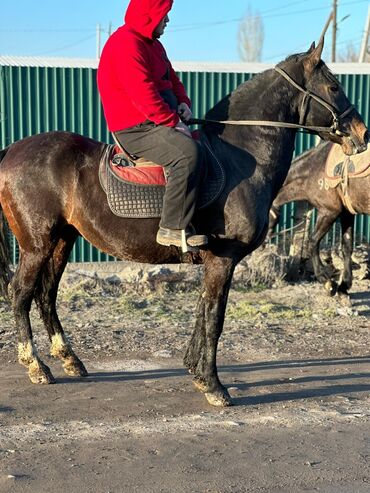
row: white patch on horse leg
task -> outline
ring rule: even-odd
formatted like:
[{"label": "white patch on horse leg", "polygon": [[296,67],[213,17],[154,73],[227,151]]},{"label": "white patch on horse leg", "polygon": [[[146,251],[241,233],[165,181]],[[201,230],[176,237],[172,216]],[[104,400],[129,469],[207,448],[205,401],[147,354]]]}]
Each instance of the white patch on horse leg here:
[{"label": "white patch on horse leg", "polygon": [[18,348],[18,362],[27,368],[29,377],[32,383],[41,384],[49,384],[55,382],[54,378],[47,366],[43,364],[37,353],[37,351],[32,342],[33,341],[28,341],[25,343],[19,343]]},{"label": "white patch on horse leg", "polygon": [[69,341],[67,339],[64,334],[61,334],[57,333],[59,334],[54,334],[51,339],[51,344],[50,353],[52,356],[63,360],[64,359],[68,357],[72,351]]},{"label": "white patch on horse leg", "polygon": [[60,359],[62,362],[65,373],[71,376],[86,376],[87,372],[83,364],[76,355],[73,350],[67,338],[64,334],[54,334],[51,339],[51,343],[50,354],[54,357]]},{"label": "white patch on horse leg", "polygon": [[28,368],[34,361],[36,359],[38,359],[37,351],[32,342],[33,341],[27,341],[27,343],[19,343],[18,346],[18,362]]}]

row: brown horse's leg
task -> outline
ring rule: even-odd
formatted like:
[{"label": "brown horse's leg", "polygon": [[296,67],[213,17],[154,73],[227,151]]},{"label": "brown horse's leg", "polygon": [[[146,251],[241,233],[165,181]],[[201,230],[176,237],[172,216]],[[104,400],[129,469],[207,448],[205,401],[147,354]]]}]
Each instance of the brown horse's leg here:
[{"label": "brown horse's leg", "polygon": [[9,296],[11,300],[14,311],[15,321],[19,339],[18,352],[18,358],[20,363],[25,366],[28,370],[29,377],[32,383],[44,384],[55,383],[54,378],[49,369],[40,359],[33,343],[32,332],[29,315],[36,282],[42,264],[45,260],[45,257],[35,253],[28,253],[21,252],[20,260],[17,268],[9,287]]},{"label": "brown horse's leg", "polygon": [[[184,357],[184,364],[188,369],[189,373],[194,374],[196,373],[196,369],[205,344],[206,333],[205,320],[205,294],[206,292],[204,282],[199,296],[197,306],[196,321],[194,330],[192,334],[191,339]],[[195,377],[194,384],[202,391],[202,386],[200,382],[198,383]]]},{"label": "brown horse's leg", "polygon": [[[338,294],[344,295],[348,297],[348,291],[352,285],[352,264],[353,242],[354,215],[347,211],[348,210],[343,210],[340,217],[342,230],[342,248],[344,267],[340,282],[338,286]],[[350,304],[349,297],[346,302]]]},{"label": "brown horse's leg", "polygon": [[74,352],[68,340],[65,335],[56,310],[56,300],[59,283],[67,262],[74,243],[77,236],[77,232],[71,230],[67,236],[59,241],[54,251],[52,256],[43,268],[38,284],[35,291],[35,300],[51,342],[51,347],[50,351],[51,355],[61,360],[65,373],[71,376],[87,376],[86,368]]},{"label": "brown horse's leg", "polygon": [[326,270],[320,258],[320,243],[325,234],[327,233],[332,225],[339,215],[339,211],[325,211],[325,213],[319,210],[316,224],[314,232],[310,242],[310,252],[315,276],[317,280],[325,285],[325,288],[331,296],[335,295],[337,289],[337,285]]},{"label": "brown horse's leg", "polygon": [[215,257],[209,253],[205,260],[205,269],[204,288],[201,295],[203,300],[198,303],[198,312],[197,323],[185,357],[185,364],[195,375],[194,382],[199,390],[204,392],[209,403],[216,406],[227,406],[232,404],[230,396],[227,390],[221,383],[218,377],[216,362],[216,357],[218,341],[223,329],[224,318],[228,295],[235,265],[232,259]]}]

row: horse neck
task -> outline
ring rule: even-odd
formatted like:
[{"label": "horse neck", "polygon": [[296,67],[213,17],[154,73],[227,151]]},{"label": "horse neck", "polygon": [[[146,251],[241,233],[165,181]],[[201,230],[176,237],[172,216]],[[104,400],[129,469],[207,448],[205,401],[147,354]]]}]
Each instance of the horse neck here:
[{"label": "horse neck", "polygon": [[[236,120],[259,120],[276,121],[292,123],[298,123],[298,102],[299,94],[296,89],[280,77],[276,71],[268,70],[256,76],[251,80],[241,85],[229,96],[217,105],[207,116],[213,119]],[[282,175],[287,171],[293,155],[296,130],[291,129],[259,126],[225,125],[219,134],[220,138],[229,144],[245,151],[254,156],[259,166],[264,167],[267,175],[274,175],[280,171]]]},{"label": "horse neck", "polygon": [[294,159],[289,170],[289,172],[281,189],[274,202],[274,206],[278,207],[291,201],[309,200],[312,192],[311,182],[316,181],[317,179],[317,171],[320,171],[325,165],[327,155],[332,145],[332,142],[325,142],[314,148],[309,149]]}]

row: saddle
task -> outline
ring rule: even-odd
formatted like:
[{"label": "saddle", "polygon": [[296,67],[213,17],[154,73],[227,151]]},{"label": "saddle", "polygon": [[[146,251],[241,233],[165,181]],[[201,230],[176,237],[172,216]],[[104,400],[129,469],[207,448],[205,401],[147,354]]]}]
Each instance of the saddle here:
[{"label": "saddle", "polygon": [[340,146],[334,144],[329,153],[325,166],[325,174],[324,183],[325,189],[336,188],[339,184],[343,202],[345,206],[351,214],[357,214],[357,213],[352,204],[348,190],[349,184],[349,179],[360,178],[364,178],[370,174],[370,149],[362,153],[351,156],[344,155]]},{"label": "saddle", "polygon": [[[161,217],[166,181],[165,168],[156,163],[130,155],[116,143],[107,145],[106,146],[99,164],[99,178],[101,185],[107,196],[107,202],[112,212],[118,216],[128,218],[157,218]],[[213,152],[207,138],[202,136],[201,140],[206,156],[204,167],[201,171],[202,177],[196,208],[203,209],[215,201],[220,195],[225,185],[225,173],[223,167]]]},{"label": "saddle", "polygon": [[325,179],[330,188],[334,188],[345,179],[346,175],[348,178],[362,178],[368,176],[370,173],[370,151],[366,151],[360,154],[356,154],[352,156],[345,156],[342,151],[341,147],[338,145],[333,145],[333,146],[329,153],[325,167]]}]

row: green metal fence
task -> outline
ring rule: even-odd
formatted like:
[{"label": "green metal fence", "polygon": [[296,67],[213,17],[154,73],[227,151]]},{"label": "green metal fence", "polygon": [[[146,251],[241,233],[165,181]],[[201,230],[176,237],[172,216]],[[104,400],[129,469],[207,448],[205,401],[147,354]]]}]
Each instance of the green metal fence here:
[{"label": "green metal fence", "polygon": [[[0,64],[0,144],[2,148],[24,137],[46,131],[55,130],[66,130],[76,132],[101,141],[112,142],[105,123],[96,84],[96,68],[77,67],[28,66]],[[178,71],[180,78],[183,82],[193,103],[193,112],[195,117],[201,117],[222,98],[243,82],[251,78],[254,73],[205,71],[187,71]],[[339,78],[352,103],[356,106],[367,123],[369,122],[370,100],[370,72],[363,74],[339,74]],[[97,250],[84,239],[79,238],[71,255],[71,261],[111,261],[115,259]],[[355,230],[357,243],[370,242],[370,226],[368,217],[357,216]],[[284,207],[278,230],[294,227],[294,203]],[[296,155],[315,145],[315,137],[307,134],[297,134]],[[9,235],[13,253],[13,261],[17,262],[17,247],[14,237]]]}]

